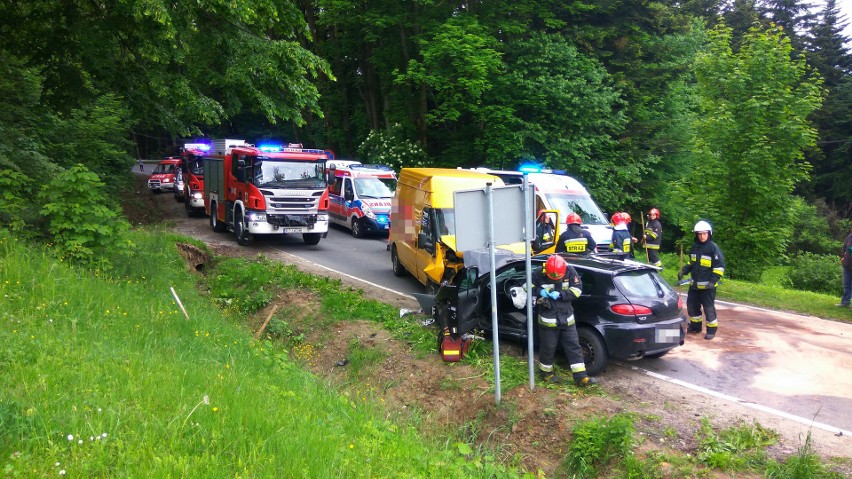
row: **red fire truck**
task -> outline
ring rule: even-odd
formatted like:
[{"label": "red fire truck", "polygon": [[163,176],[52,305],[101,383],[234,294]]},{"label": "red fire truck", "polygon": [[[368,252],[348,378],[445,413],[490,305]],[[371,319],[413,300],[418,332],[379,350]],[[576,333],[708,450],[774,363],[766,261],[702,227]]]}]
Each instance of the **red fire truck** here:
[{"label": "red fire truck", "polygon": [[329,199],[327,186],[326,161],[334,159],[334,153],[329,150],[306,149],[300,144],[290,144],[286,146],[277,145],[237,146],[226,148],[222,158],[205,157],[203,161],[204,187],[204,206],[213,230],[219,232],[230,229],[234,232],[240,245],[249,245],[255,234],[278,234],[301,233],[306,244],[315,245],[327,235]]},{"label": "red fire truck", "polygon": [[181,168],[184,187],[184,203],[188,217],[199,216],[205,214],[204,195],[204,182],[203,159],[207,157],[223,158],[227,148],[246,144],[244,140],[232,139],[219,139],[189,143],[185,143],[181,152],[182,160]]}]

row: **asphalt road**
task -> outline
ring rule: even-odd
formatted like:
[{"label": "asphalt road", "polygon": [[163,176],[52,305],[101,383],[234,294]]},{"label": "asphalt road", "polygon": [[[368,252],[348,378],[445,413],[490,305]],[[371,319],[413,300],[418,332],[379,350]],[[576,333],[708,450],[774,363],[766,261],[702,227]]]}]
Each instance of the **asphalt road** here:
[{"label": "asphalt road", "polygon": [[[702,393],[708,402],[732,402],[843,436],[852,450],[852,324],[718,302],[719,330],[715,340],[705,341],[702,335],[690,335],[685,344],[659,359],[647,359],[612,365],[606,374],[625,371],[652,376]],[[385,238],[379,237],[356,239],[345,229],[333,225],[327,237],[315,246],[304,245],[300,235],[273,237],[258,236],[250,249],[264,250],[269,249],[306,260],[336,274],[358,279],[404,296],[423,291],[423,287],[410,276],[400,278],[393,275]],[[175,203],[171,194],[164,194],[161,199],[173,207],[176,215],[185,216],[182,204]],[[207,218],[193,218],[192,222],[201,230],[209,229]],[[220,238],[233,235],[225,232]]]}]

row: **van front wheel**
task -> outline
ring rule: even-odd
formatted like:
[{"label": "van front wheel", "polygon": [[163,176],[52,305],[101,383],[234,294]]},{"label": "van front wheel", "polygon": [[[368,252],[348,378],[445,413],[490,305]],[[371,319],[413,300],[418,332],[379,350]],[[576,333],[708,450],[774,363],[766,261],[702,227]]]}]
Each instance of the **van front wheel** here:
[{"label": "van front wheel", "polygon": [[391,251],[391,255],[392,269],[395,276],[400,277],[404,276],[406,273],[404,266],[400,263],[396,246],[393,244]]}]

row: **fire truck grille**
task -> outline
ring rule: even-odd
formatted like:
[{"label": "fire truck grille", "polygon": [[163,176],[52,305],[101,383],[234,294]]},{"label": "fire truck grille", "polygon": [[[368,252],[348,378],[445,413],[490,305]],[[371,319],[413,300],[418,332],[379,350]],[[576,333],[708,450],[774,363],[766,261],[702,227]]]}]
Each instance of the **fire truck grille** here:
[{"label": "fire truck grille", "polygon": [[149,180],[148,183],[148,188],[159,188],[161,187],[160,180]]},{"label": "fire truck grille", "polygon": [[267,222],[273,225],[284,227],[306,226],[311,227],[316,223],[316,215],[287,215],[267,214]]},{"label": "fire truck grille", "polygon": [[269,200],[269,204],[272,209],[280,210],[301,211],[308,211],[317,209],[318,198],[277,197],[271,197]]}]

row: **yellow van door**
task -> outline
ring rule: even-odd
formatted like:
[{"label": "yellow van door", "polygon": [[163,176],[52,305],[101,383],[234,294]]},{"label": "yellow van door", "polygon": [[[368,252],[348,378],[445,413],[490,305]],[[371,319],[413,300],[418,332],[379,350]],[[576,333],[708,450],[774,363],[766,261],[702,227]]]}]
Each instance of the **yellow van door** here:
[{"label": "yellow van door", "polygon": [[434,270],[436,266],[435,256],[437,247],[434,231],[434,210],[429,206],[424,206],[421,218],[415,253],[416,261],[416,277],[423,285],[428,285],[430,271],[434,274]]}]

